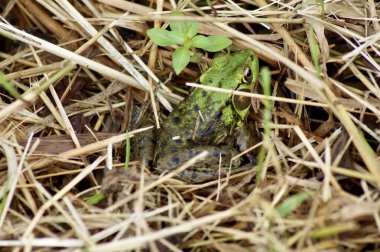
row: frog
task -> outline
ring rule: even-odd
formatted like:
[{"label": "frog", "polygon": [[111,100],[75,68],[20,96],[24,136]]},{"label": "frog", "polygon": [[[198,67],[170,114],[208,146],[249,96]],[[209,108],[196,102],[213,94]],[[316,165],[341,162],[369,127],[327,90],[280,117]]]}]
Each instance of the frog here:
[{"label": "frog", "polygon": [[[151,161],[158,172],[170,171],[175,169],[182,163],[204,151],[208,151],[209,155],[203,162],[199,162],[177,175],[177,179],[196,184],[216,179],[220,176],[219,168],[220,156],[223,163],[229,163],[232,157],[236,156],[240,151],[230,144],[235,141],[237,129],[243,128],[250,110],[251,101],[250,97],[236,96],[230,93],[223,93],[215,91],[207,91],[201,88],[193,90],[187,98],[169,114],[163,122],[158,134],[153,158]],[[250,92],[252,85],[256,82],[258,74],[258,57],[252,50],[243,50],[238,52],[222,54],[215,56],[210,67],[199,78],[201,84],[213,87]],[[237,159],[232,163],[231,174],[248,168],[241,166],[241,160]],[[230,169],[229,165],[220,169],[225,175]]]}]

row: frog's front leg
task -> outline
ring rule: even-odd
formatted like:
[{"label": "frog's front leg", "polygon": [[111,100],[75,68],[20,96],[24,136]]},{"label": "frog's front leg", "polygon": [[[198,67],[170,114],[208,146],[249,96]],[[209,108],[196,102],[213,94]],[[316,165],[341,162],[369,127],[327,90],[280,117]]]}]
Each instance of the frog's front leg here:
[{"label": "frog's front leg", "polygon": [[[236,148],[240,151],[238,152],[243,152],[247,150],[261,141],[259,135],[258,131],[254,128],[249,126],[251,126],[252,125],[243,124],[235,129],[234,134]],[[258,153],[258,149],[255,149],[245,154],[245,156],[249,163],[253,164],[256,163],[256,156]]]},{"label": "frog's front leg", "polygon": [[133,153],[133,155],[137,160],[141,160],[145,167],[146,166],[150,168],[152,168],[154,164],[155,142],[155,132],[156,131],[152,130],[151,131],[136,135],[134,139],[134,143],[136,148]]},{"label": "frog's front leg", "polygon": [[[201,146],[193,148],[180,150],[174,153],[171,153],[161,158],[157,161],[157,165],[156,169],[161,172],[164,171],[170,171],[175,169],[183,163],[194,157],[202,152],[206,150],[209,152],[208,156],[203,160],[196,163],[184,171],[178,174],[178,178],[187,182],[196,183],[200,183],[211,180],[216,180],[219,176],[219,163],[221,158],[222,172],[223,176],[229,169],[230,159],[239,153],[234,149],[226,146],[219,147],[213,146]],[[234,170],[240,166],[240,158],[233,161],[231,168]]]}]

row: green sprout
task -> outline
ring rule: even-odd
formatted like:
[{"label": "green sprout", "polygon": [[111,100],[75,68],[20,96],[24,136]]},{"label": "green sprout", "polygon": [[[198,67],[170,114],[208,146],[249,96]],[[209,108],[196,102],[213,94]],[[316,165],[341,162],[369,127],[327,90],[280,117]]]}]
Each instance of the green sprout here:
[{"label": "green sprout", "polygon": [[[169,23],[171,31],[161,28],[153,28],[148,30],[147,33],[150,39],[160,46],[167,46],[178,45],[173,55],[172,65],[177,75],[179,75],[188,64],[190,61],[195,62],[200,55],[195,53],[195,57],[191,57],[190,50],[192,48],[198,48],[210,52],[216,52],[228,47],[232,43],[231,40],[224,36],[218,35],[209,36],[197,35],[199,28],[199,22],[171,21]],[[178,12],[173,12],[171,16],[183,16],[183,14]]]},{"label": "green sprout", "polygon": [[287,198],[280,203],[276,209],[278,213],[281,217],[284,217],[288,215],[294,211],[296,209],[306,200],[311,196],[310,193],[306,192],[300,192],[300,193],[293,195]]},{"label": "green sprout", "polygon": [[0,71],[0,87],[2,87],[11,95],[16,98],[20,98],[21,96],[20,94],[11,82],[12,81],[9,81],[4,73]]},{"label": "green sprout", "polygon": [[[262,101],[264,105],[263,115],[264,137],[264,143],[269,141],[270,134],[271,130],[271,125],[270,127],[272,115],[271,110],[271,103],[269,99],[265,99]],[[271,96],[271,73],[268,67],[263,67],[260,72],[261,76],[261,82],[263,90],[264,95],[267,97]],[[259,153],[258,156],[258,162],[257,160],[258,165],[256,177],[257,179],[257,186],[259,186],[261,182],[264,163],[268,150],[267,151],[268,145],[264,144],[261,148]]]},{"label": "green sprout", "polygon": [[315,69],[318,76],[321,76],[321,67],[319,63],[319,59],[320,55],[318,43],[315,38],[314,34],[314,30],[312,26],[311,25],[307,31],[307,35],[309,43],[311,54],[314,66],[315,66]]}]

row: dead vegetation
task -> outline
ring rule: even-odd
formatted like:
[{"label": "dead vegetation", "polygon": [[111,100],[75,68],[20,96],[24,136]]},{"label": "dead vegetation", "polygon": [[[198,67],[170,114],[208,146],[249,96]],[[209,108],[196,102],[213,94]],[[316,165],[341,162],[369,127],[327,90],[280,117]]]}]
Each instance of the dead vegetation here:
[{"label": "dead vegetation", "polygon": [[[131,1],[118,0],[48,1],[11,0],[1,1],[0,42],[0,70],[23,97],[17,99],[0,88],[0,181],[1,187],[0,250],[71,251],[141,251],[374,251],[379,249],[380,239],[379,192],[380,184],[379,139],[380,96],[379,25],[380,5],[373,0],[297,1],[211,1],[211,7],[202,1]],[[138,108],[147,107],[155,112],[155,126],[186,96],[187,82],[196,82],[201,72],[206,69],[212,55],[205,56],[200,64],[190,64],[180,76],[174,76],[171,66],[172,47],[157,47],[146,36],[147,28],[167,26],[168,15],[173,10],[182,11],[191,20],[200,22],[200,34],[209,35],[221,34],[233,39],[233,50],[248,48],[259,54],[261,66],[269,66],[272,74],[272,115],[271,132],[258,144],[267,150],[260,177],[256,177],[257,165],[247,171],[200,185],[189,185],[175,179],[175,174],[197,160],[191,160],[170,173],[158,174],[148,169],[142,169],[137,159],[130,162],[128,170],[124,171],[126,135],[144,134],[153,127],[129,128]],[[262,134],[263,128],[261,112],[264,95],[258,93],[242,94],[252,97],[253,108],[248,121]],[[94,205],[87,201],[102,191],[106,192],[119,190]],[[103,180],[106,166],[120,169]]]}]

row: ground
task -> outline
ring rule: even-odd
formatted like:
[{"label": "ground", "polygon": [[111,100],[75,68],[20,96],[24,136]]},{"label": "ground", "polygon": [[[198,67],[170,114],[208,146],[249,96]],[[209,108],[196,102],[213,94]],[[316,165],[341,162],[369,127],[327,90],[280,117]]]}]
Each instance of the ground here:
[{"label": "ground", "polygon": [[[54,1],[2,0],[0,4],[0,167],[0,244],[1,250],[66,251],[140,251],[378,251],[380,242],[379,190],[380,186],[379,135],[380,96],[379,87],[379,25],[380,5],[373,0],[289,1],[272,2],[264,0],[242,1],[140,1],[108,0],[78,1],[58,0]],[[238,94],[251,98],[252,105],[247,121],[250,131],[258,135],[260,140],[251,144],[257,160],[248,170],[201,184],[189,184],[175,178],[179,170],[185,170],[203,154],[183,164],[173,172],[158,172],[143,165],[134,155],[125,163],[137,143],[132,139],[149,135],[189,93],[201,74],[210,66],[215,53],[208,53],[201,49],[191,48],[191,54],[201,53],[200,61],[189,65],[177,76],[172,67],[173,54],[177,46],[158,46],[148,38],[147,29],[167,27],[168,21],[199,21],[199,34],[206,36],[222,35],[232,40],[232,45],[223,52],[249,49],[258,54],[261,68],[269,67],[271,79],[269,96],[264,96],[261,76],[256,89]],[[148,118],[151,111],[154,115],[147,125],[132,126],[138,117]],[[168,15],[173,11],[183,12],[184,17]]]}]

